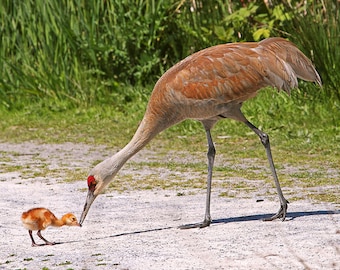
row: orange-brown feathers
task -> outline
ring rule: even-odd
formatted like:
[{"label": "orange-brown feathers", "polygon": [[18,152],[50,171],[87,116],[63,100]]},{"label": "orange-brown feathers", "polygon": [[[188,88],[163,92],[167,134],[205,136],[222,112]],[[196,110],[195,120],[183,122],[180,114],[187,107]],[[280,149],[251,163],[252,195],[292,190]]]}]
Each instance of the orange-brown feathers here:
[{"label": "orange-brown feathers", "polygon": [[194,53],[172,67],[162,76],[155,86],[150,101],[149,107],[155,114],[162,115],[166,110],[179,116],[176,121],[189,118],[206,119],[221,114],[219,104],[241,103],[255,96],[260,89],[269,86],[289,92],[298,85],[297,78],[315,82],[321,85],[321,80],[312,63],[294,44],[282,38],[269,38],[257,43],[255,42],[233,43],[218,45]]},{"label": "orange-brown feathers", "polygon": [[23,225],[26,229],[34,231],[37,230],[43,230],[47,228],[49,226],[54,226],[59,227],[64,225],[73,226],[79,226],[79,224],[75,216],[71,213],[69,213],[65,215],[60,219],[59,219],[49,210],[45,208],[34,208],[24,213],[23,212],[21,219],[23,223]]}]

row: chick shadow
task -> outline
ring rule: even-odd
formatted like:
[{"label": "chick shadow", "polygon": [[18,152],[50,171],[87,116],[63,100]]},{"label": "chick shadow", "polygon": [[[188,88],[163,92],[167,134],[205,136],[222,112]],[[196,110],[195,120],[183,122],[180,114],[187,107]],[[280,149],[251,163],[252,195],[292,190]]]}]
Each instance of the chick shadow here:
[{"label": "chick shadow", "polygon": [[40,244],[37,244],[33,246],[32,244],[32,247],[39,247],[48,246],[52,246],[60,243],[54,243],[53,245],[44,243]]},{"label": "chick shadow", "polygon": [[53,245],[45,244],[41,244],[37,245],[40,247],[41,246],[49,246],[51,247],[60,245],[73,243],[82,242],[79,240],[75,240],[71,241],[66,241],[58,242],[54,242]]}]

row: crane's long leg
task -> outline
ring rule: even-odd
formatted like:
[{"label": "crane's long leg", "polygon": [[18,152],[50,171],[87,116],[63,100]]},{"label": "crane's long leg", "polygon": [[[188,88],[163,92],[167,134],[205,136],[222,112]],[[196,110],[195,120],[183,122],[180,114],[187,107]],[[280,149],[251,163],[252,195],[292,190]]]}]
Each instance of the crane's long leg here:
[{"label": "crane's long leg", "polygon": [[213,143],[210,131],[210,129],[206,129],[206,133],[208,144],[208,151],[207,155],[208,161],[208,167],[207,184],[206,205],[205,215],[204,219],[202,223],[198,223],[179,226],[180,229],[201,228],[208,227],[211,223],[210,205],[211,199],[211,193],[212,175],[215,156],[216,151]]},{"label": "crane's long leg", "polygon": [[260,130],[251,123],[248,121],[244,123],[253,130],[259,137],[261,141],[265,148],[269,163],[270,167],[274,180],[279,197],[280,201],[280,208],[278,212],[270,218],[264,219],[266,221],[271,221],[277,218],[281,218],[283,222],[285,220],[288,206],[288,201],[284,198],[280,185],[276,172],[272,156],[269,139],[269,136],[265,133]]}]

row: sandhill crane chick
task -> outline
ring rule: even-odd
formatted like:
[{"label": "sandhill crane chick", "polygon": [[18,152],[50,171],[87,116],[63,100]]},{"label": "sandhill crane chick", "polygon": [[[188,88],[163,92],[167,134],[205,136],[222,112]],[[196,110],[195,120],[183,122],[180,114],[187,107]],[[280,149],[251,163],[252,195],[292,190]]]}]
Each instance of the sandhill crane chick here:
[{"label": "sandhill crane chick", "polygon": [[60,220],[49,210],[45,208],[34,208],[22,213],[21,219],[25,228],[29,230],[29,234],[32,241],[32,247],[41,245],[36,244],[32,235],[32,231],[38,231],[37,234],[47,245],[53,245],[56,243],[46,240],[41,234],[41,230],[45,229],[49,226],[60,227],[65,225],[70,226],[80,226],[74,214],[70,213],[64,214]]}]

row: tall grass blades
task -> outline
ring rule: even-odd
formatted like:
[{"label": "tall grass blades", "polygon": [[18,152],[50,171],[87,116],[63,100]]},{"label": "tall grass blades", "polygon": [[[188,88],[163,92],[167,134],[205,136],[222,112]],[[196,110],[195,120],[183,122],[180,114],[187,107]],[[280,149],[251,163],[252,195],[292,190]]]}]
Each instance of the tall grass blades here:
[{"label": "tall grass blades", "polygon": [[[64,102],[76,105],[91,104],[95,102],[115,104],[122,100],[129,101],[136,95],[130,91],[125,91],[127,84],[147,86],[153,85],[165,70],[188,55],[203,48],[220,43],[257,40],[276,34],[288,36],[291,32],[290,39],[298,43],[299,47],[306,49],[306,53],[312,56],[329,92],[335,92],[339,98],[339,55],[336,50],[339,46],[339,2],[332,0],[316,0],[300,1],[284,1],[273,5],[271,1],[241,1],[219,0],[213,1],[191,0],[109,0],[105,1],[85,0],[27,0],[23,1],[3,0],[0,4],[0,105],[8,108],[24,106],[25,102],[47,98],[56,102]],[[149,93],[153,87],[148,87]]]},{"label": "tall grass blades", "polygon": [[[175,25],[165,22],[173,16],[176,7],[173,1],[155,1],[114,0],[110,1],[64,0],[59,1],[47,0],[33,0],[21,1],[3,0],[1,4],[0,17],[1,21],[0,78],[0,96],[3,104],[9,107],[14,104],[18,104],[21,98],[26,96],[37,99],[48,96],[58,100],[69,100],[78,104],[95,100],[106,101],[110,95],[120,91],[117,84],[122,83],[142,84],[154,82],[165,69],[172,64],[174,56],[179,58],[183,55],[177,55],[172,44],[180,41],[171,41],[167,32],[169,28]],[[121,90],[120,95],[126,94]]]},{"label": "tall grass blades", "polygon": [[61,3],[53,1],[31,1],[2,1],[1,18],[2,23],[1,36],[1,40],[2,44],[0,53],[1,61],[1,67],[3,71],[1,78],[1,88],[0,95],[5,96],[8,104],[17,102],[24,96],[36,97],[36,98],[48,96],[55,99],[71,98],[75,100],[82,99],[82,91],[78,91],[86,87],[86,74],[79,72],[79,67],[83,64],[80,57],[76,57],[80,48],[77,32],[81,23],[72,18],[72,7],[63,5],[67,3]]},{"label": "tall grass blades", "polygon": [[[340,45],[340,2],[335,0],[315,0],[311,1],[305,1],[303,5],[298,8],[297,7],[293,7],[294,16],[291,24],[287,25],[287,32],[291,33],[290,39],[297,44],[299,47],[304,49],[306,54],[311,57],[321,75],[324,85],[324,90],[327,94],[328,98],[335,98],[340,101],[340,78],[339,74],[340,68],[340,55],[339,51]],[[292,10],[292,7],[287,5],[287,9]]]}]

